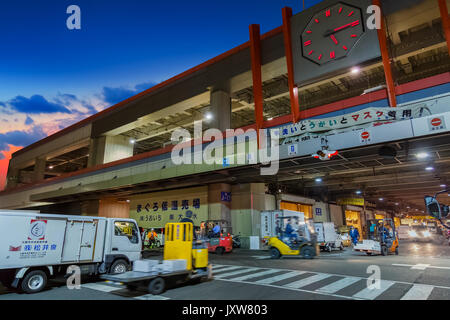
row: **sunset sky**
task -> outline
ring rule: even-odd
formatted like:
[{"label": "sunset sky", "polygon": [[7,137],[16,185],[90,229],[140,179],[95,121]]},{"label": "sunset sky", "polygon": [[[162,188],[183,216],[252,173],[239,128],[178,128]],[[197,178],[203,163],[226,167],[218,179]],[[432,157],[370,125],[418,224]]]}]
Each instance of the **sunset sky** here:
[{"label": "sunset sky", "polygon": [[[66,1],[62,0],[17,0],[4,2],[0,6],[0,191],[3,187],[9,159],[12,152],[43,138],[137,93],[226,51],[248,40],[248,25],[254,23],[260,24],[262,33],[282,25],[281,10],[283,6],[292,6],[294,13],[301,10],[302,0],[243,0],[215,1],[197,0],[193,1],[91,0]],[[66,21],[69,16],[66,12],[67,6],[77,4],[81,9],[81,30],[67,30]],[[306,0],[304,5],[308,7],[320,1]]]}]

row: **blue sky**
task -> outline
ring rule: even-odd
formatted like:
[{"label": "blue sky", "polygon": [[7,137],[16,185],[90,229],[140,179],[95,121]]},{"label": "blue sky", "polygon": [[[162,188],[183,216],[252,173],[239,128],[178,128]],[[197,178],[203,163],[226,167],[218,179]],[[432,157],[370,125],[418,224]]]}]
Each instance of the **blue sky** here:
[{"label": "blue sky", "polygon": [[[248,25],[260,24],[263,33],[282,25],[281,9],[286,6],[292,7],[295,14],[302,9],[302,0],[230,0],[226,1],[204,0],[183,1],[127,0],[16,0],[0,2],[0,190],[8,157],[12,151],[30,144],[205,61],[247,41],[249,37]],[[66,21],[69,16],[66,12],[69,5],[78,5],[81,9],[81,30],[67,30]],[[316,4],[320,0],[305,0],[306,8]]]},{"label": "blue sky", "polygon": [[[45,0],[33,1],[16,0],[1,3],[0,9],[0,102],[18,95],[29,96],[39,94],[47,96],[65,93],[80,95],[90,95],[101,91],[103,87],[133,86],[137,84],[160,82],[248,40],[248,24],[259,23],[263,33],[281,25],[281,7],[290,6],[297,12],[302,8],[301,0],[244,0],[214,1],[196,0],[192,1],[96,0]],[[66,29],[66,8],[71,4],[76,4],[81,8],[82,29],[75,31]],[[307,6],[319,1],[306,0]]]}]

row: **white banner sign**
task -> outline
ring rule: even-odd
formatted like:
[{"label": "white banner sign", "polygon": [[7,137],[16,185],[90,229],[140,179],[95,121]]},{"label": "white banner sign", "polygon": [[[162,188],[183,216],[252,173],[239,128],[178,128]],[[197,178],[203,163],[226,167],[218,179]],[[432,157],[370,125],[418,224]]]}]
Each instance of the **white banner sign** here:
[{"label": "white banner sign", "polygon": [[363,125],[369,123],[381,121],[396,121],[405,120],[427,116],[432,114],[430,110],[425,103],[421,103],[421,104],[395,108],[390,108],[386,107],[382,108],[368,108],[348,114],[327,118],[305,120],[295,124],[291,124],[276,128],[280,133],[280,139],[311,133],[317,133]]}]

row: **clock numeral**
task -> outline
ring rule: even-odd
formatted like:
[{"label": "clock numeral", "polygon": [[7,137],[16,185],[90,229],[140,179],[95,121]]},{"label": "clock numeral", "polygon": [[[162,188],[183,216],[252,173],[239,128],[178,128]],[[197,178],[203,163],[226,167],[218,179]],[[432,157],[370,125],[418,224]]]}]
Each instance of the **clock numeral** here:
[{"label": "clock numeral", "polygon": [[311,54],[315,51],[313,50],[312,49],[309,53],[309,55],[313,55]]},{"label": "clock numeral", "polygon": [[355,27],[353,26],[358,26],[360,22],[359,20],[355,21],[350,25],[352,26]]},{"label": "clock numeral", "polygon": [[328,9],[325,14],[327,16],[325,17],[330,17],[331,15],[331,11],[332,10]]},{"label": "clock numeral", "polygon": [[306,33],[311,34],[313,32],[309,30],[307,31],[306,32]]},{"label": "clock numeral", "polygon": [[318,58],[318,60],[321,60],[323,55],[321,53]]},{"label": "clock numeral", "polygon": [[339,10],[339,14],[341,14],[343,10],[342,6]]},{"label": "clock numeral", "polygon": [[311,45],[312,43],[312,42],[310,39],[308,42],[307,40],[304,44],[305,47]]},{"label": "clock numeral", "polygon": [[356,38],[358,36],[356,34],[352,34],[351,36],[352,38]]},{"label": "clock numeral", "polygon": [[330,53],[330,58],[333,59],[335,58],[335,52],[333,51],[331,52]]},{"label": "clock numeral", "polygon": [[318,23],[319,23],[319,19],[315,19],[315,22]]},{"label": "clock numeral", "polygon": [[354,11],[351,11],[348,15],[349,17],[353,15],[354,13]]},{"label": "clock numeral", "polygon": [[343,48],[343,49],[347,51],[348,49],[348,47],[344,45]]}]

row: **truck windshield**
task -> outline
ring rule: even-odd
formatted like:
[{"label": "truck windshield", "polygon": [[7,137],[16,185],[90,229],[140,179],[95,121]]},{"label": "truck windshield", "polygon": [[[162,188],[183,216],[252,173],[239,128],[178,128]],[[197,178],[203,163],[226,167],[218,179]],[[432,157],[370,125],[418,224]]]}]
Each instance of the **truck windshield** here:
[{"label": "truck windshield", "polygon": [[127,236],[131,243],[135,243],[135,244],[139,242],[139,236],[138,231],[136,225],[132,222],[120,221],[116,221],[115,224],[115,235],[118,236]]}]

